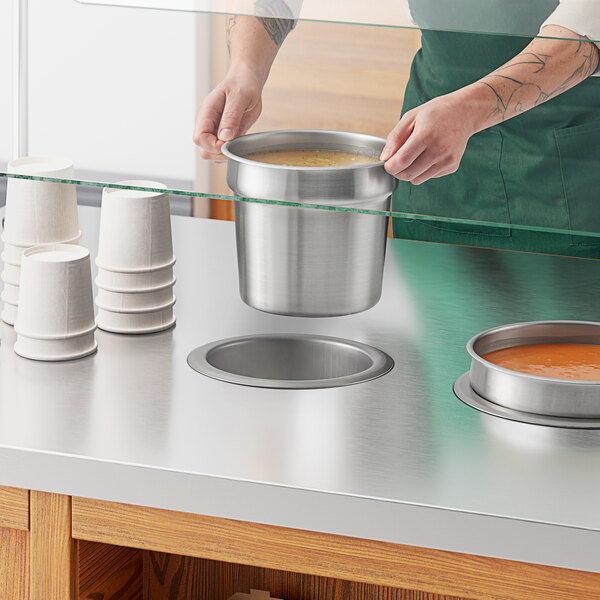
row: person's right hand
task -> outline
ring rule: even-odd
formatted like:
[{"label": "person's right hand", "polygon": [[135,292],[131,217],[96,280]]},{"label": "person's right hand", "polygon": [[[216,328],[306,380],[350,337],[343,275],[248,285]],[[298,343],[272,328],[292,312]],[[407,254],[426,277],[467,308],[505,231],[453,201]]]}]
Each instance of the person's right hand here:
[{"label": "person's right hand", "polygon": [[258,118],[261,112],[262,106],[261,98],[262,86],[259,80],[254,74],[246,72],[230,74],[206,97],[199,108],[196,118],[193,138],[194,142],[199,148],[200,156],[204,159],[219,161],[226,160],[220,151],[224,143],[244,134],[254,123]]}]

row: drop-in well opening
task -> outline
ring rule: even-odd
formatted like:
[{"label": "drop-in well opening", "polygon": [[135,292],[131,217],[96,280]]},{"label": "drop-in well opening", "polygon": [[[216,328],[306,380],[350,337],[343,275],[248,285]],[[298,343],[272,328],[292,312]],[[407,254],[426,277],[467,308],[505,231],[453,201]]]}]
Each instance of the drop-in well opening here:
[{"label": "drop-in well opening", "polygon": [[228,382],[259,387],[288,388],[309,388],[336,387],[371,380],[388,372],[393,366],[393,361],[388,355],[368,345],[336,338],[304,335],[259,335],[226,340],[207,345],[193,351],[188,358],[189,365],[202,374]]}]

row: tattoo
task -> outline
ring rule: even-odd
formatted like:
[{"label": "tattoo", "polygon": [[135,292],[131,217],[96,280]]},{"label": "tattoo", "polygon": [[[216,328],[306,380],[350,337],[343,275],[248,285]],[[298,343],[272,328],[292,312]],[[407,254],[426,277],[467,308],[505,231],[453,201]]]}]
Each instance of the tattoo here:
[{"label": "tattoo", "polygon": [[578,66],[554,89],[546,90],[539,84],[534,81],[524,81],[501,74],[505,70],[513,67],[525,65],[532,65],[534,75],[541,73],[546,69],[553,56],[529,50],[521,53],[508,63],[478,82],[489,88],[496,97],[496,105],[488,117],[499,117],[503,120],[519,114],[552,98],[570,89],[594,73],[598,67],[599,55],[597,47],[586,39],[580,39],[574,52],[581,60]]},{"label": "tattoo", "polygon": [[[282,0],[257,0],[255,3],[255,10],[258,19],[273,42],[279,47],[295,26],[296,22],[287,4]],[[291,18],[282,17],[281,14],[287,14]]]},{"label": "tattoo", "polygon": [[231,39],[232,31],[237,24],[237,15],[227,16],[226,34],[227,42],[227,47],[229,56],[231,56]]}]

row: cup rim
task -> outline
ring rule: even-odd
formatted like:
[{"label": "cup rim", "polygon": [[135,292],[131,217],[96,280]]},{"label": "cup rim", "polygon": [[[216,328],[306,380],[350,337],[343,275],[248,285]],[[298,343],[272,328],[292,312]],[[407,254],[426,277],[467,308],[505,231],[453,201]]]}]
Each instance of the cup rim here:
[{"label": "cup rim", "polygon": [[176,301],[176,297],[175,296],[165,304],[150,307],[136,308],[120,308],[112,307],[99,303],[96,295],[95,303],[98,308],[104,311],[121,314],[143,314],[147,313],[160,312],[168,309],[175,305]]},{"label": "cup rim", "polygon": [[18,318],[14,326],[15,332],[20,336],[30,339],[51,341],[54,340],[63,340],[72,339],[93,333],[97,328],[96,323],[87,329],[76,332],[64,334],[32,334],[28,332],[22,332],[18,324]]},{"label": "cup rim", "polygon": [[148,293],[158,291],[160,291],[169,287],[173,287],[176,283],[176,277],[174,276],[172,280],[166,284],[162,284],[159,286],[143,288],[116,288],[108,286],[102,285],[98,282],[98,275],[94,280],[95,285],[99,289],[113,293],[133,294],[140,293]]},{"label": "cup rim", "polygon": [[[80,255],[74,258],[62,261],[58,261],[52,264],[76,264],[90,259],[90,251],[85,246],[60,243],[49,243],[47,244],[39,244],[26,249],[23,253],[23,258],[28,259],[35,255],[58,250],[67,253],[76,253]],[[83,250],[83,255],[80,254]]]},{"label": "cup rim", "polygon": [[57,157],[38,155],[40,156],[25,156],[14,159],[8,163],[7,172],[15,174],[36,176],[43,177],[47,175],[39,174],[44,172],[36,168],[36,173],[24,173],[17,171],[12,170],[19,167],[22,165],[26,165],[40,163],[40,164],[47,163],[56,165],[50,170],[54,172],[69,169],[73,169],[74,165],[73,161],[64,157]]},{"label": "cup rim", "polygon": [[5,252],[1,252],[3,253],[0,253],[0,262],[1,260],[4,265],[10,265],[16,267],[21,267],[21,263],[16,263],[6,259]]},{"label": "cup rim", "polygon": [[23,248],[28,249],[36,246],[53,244],[74,245],[73,242],[78,242],[81,238],[83,234],[79,229],[79,233],[74,237],[54,242],[33,242],[31,243],[15,242],[7,240],[3,232],[0,236],[0,239],[6,244],[19,248]]},{"label": "cup rim", "polygon": [[98,328],[102,330],[110,333],[121,334],[139,334],[139,335],[155,333],[168,329],[174,326],[176,322],[176,316],[173,314],[173,318],[168,322],[159,326],[141,329],[129,328],[121,328],[105,327],[99,324],[97,318],[96,322],[98,323]]},{"label": "cup rim", "polygon": [[20,287],[20,283],[10,279],[5,276],[4,269],[0,275],[0,279],[3,283],[17,287]]},{"label": "cup rim", "polygon": [[150,199],[169,195],[167,191],[168,189],[167,185],[160,182],[149,180],[142,180],[132,179],[134,180],[117,181],[114,185],[139,187],[142,188],[147,188],[164,189],[164,192],[157,192],[149,190],[133,190],[125,188],[117,188],[107,187],[103,188],[103,197],[116,193],[129,194],[131,199],[135,199],[146,198]]},{"label": "cup rim", "polygon": [[13,307],[18,309],[18,307],[19,305],[9,301],[5,300],[2,297],[2,301],[5,305],[7,304],[12,306]]},{"label": "cup rim", "polygon": [[19,340],[16,341],[13,348],[14,352],[19,356],[27,359],[51,362],[52,361],[63,361],[81,358],[92,354],[96,352],[98,347],[97,341],[94,337],[94,343],[92,348],[75,353],[64,355],[41,355],[22,353],[18,352]]},{"label": "cup rim", "polygon": [[106,271],[118,273],[139,273],[152,272],[161,270],[172,267],[176,263],[176,259],[173,255],[173,258],[167,263],[161,265],[157,265],[149,267],[126,268],[112,267],[107,266],[103,264],[99,261],[97,256],[94,261],[97,267]]}]

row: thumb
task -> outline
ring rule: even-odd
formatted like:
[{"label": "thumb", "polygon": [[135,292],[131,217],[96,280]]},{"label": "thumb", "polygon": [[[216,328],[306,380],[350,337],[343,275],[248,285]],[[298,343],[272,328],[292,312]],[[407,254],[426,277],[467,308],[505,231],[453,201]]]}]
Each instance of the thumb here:
[{"label": "thumb", "polygon": [[405,143],[410,136],[414,128],[414,120],[405,115],[397,124],[387,137],[385,146],[380,156],[380,160],[386,161],[398,151],[401,146]]},{"label": "thumb", "polygon": [[242,119],[246,111],[250,109],[250,102],[249,95],[241,90],[227,92],[226,100],[220,122],[218,134],[218,139],[225,142],[232,140],[238,135]]}]

